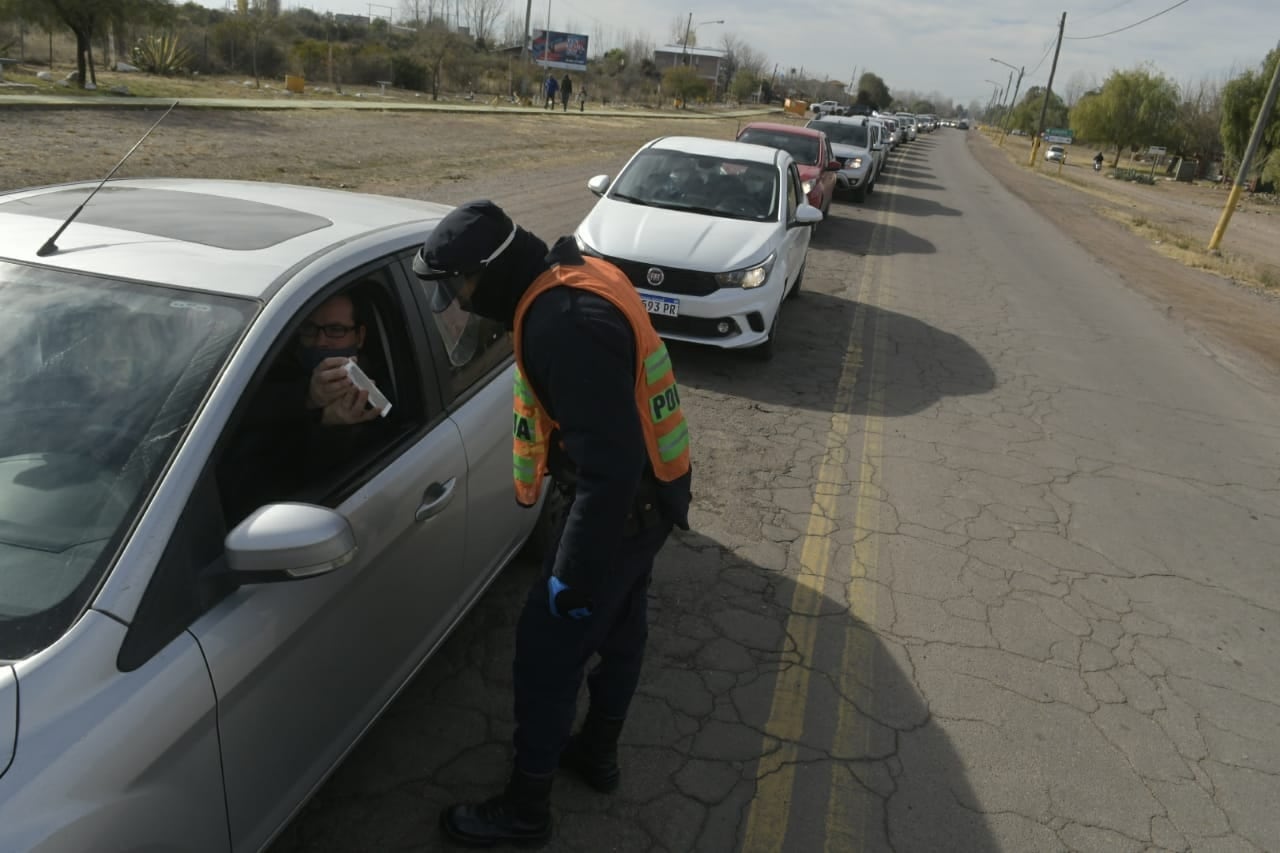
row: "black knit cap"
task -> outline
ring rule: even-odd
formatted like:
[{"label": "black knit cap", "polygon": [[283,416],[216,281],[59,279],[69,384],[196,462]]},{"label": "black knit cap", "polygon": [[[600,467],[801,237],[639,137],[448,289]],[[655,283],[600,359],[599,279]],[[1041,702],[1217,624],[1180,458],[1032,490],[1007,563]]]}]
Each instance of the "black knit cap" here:
[{"label": "black knit cap", "polygon": [[511,243],[515,230],[513,223],[501,208],[489,200],[477,200],[467,202],[455,208],[443,218],[428,236],[414,259],[413,266],[415,274],[424,279],[440,279],[460,275],[464,276],[476,273],[493,260]]}]

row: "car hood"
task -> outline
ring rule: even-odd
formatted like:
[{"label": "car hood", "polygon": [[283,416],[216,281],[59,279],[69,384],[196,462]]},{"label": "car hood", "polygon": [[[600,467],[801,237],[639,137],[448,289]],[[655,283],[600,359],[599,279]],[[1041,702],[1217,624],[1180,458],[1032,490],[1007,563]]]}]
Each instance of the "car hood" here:
[{"label": "car hood", "polygon": [[772,240],[782,227],[777,221],[759,222],[732,219],[645,206],[602,198],[577,229],[578,236],[594,250],[606,256],[707,272],[721,272],[739,269],[763,260],[772,249]]},{"label": "car hood", "polygon": [[12,763],[16,745],[18,717],[18,686],[13,667],[6,664],[0,664],[0,776],[4,775]]},{"label": "car hood", "polygon": [[805,181],[815,178],[821,174],[822,170],[816,165],[805,165],[797,163],[797,167],[800,178]]}]

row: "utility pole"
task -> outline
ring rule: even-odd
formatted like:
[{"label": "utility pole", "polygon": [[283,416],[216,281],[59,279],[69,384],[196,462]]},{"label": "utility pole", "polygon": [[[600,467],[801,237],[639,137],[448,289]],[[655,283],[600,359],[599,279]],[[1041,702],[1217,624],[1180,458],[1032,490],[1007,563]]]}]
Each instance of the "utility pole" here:
[{"label": "utility pole", "polygon": [[1040,145],[1040,140],[1044,127],[1045,118],[1052,93],[1052,86],[1058,62],[1065,26],[1066,12],[1064,11],[1060,20],[1059,33],[1050,74],[1044,97],[1045,97],[1033,141],[1028,165],[1034,169],[1036,162],[1036,158]]},{"label": "utility pole", "polygon": [[690,37],[692,13],[690,11],[686,28],[686,33],[682,45],[681,65],[688,65],[687,54],[688,41]]},{"label": "utility pole", "polygon": [[1024,67],[1019,69],[1018,79],[1014,89],[1014,94],[1010,109],[1006,117],[1004,132],[1001,138],[1000,145],[1002,148],[1011,129],[1012,121],[1012,112],[1017,102],[1017,97],[1020,91],[1020,87],[1024,72]]},{"label": "utility pole", "polygon": [[1224,209],[1207,247],[1209,251],[1217,252],[1240,196],[1249,170],[1277,99],[1277,94],[1280,87],[1280,60],[1277,64],[1255,126]]},{"label": "utility pole", "polygon": [[528,60],[528,49],[530,34],[532,0],[527,0],[526,5],[526,13],[524,29],[524,38],[522,43],[521,58],[522,64]]}]

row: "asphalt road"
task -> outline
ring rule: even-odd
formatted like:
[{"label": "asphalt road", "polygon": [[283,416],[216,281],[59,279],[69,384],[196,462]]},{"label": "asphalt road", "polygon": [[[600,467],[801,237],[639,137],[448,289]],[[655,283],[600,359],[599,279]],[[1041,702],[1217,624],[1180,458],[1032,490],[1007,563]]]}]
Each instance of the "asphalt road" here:
[{"label": "asphalt road", "polygon": [[[729,353],[677,346],[672,353],[693,432],[697,500],[693,531],[674,538],[660,558],[653,589],[650,649],[643,684],[623,739],[623,788],[606,798],[565,777],[555,789],[556,851],[1224,851],[1275,850],[1280,834],[1280,578],[1280,394],[1223,362],[1000,185],[972,160],[960,131],[942,130],[907,147],[866,205],[836,204],[810,249],[804,295],[786,305],[777,357],[766,365]],[[456,799],[491,795],[501,784],[508,762],[512,628],[533,567],[513,565],[279,841],[272,852],[446,850],[434,826],[439,808]],[[619,163],[548,173],[544,188],[508,197],[500,184],[458,186],[458,199],[488,194],[543,236],[569,232],[591,204],[584,179]]]}]

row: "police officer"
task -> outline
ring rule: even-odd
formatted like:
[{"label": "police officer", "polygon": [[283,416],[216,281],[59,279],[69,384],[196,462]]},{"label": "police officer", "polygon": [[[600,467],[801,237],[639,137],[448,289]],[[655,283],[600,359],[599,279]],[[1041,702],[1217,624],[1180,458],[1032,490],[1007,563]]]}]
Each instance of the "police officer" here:
[{"label": "police officer", "polygon": [[[690,492],[689,438],[669,357],[629,279],[611,263],[581,255],[573,238],[561,238],[550,251],[540,239],[516,225],[492,202],[475,200],[452,210],[430,234],[412,264],[418,277],[435,282],[431,308],[439,313],[455,301],[467,311],[505,323],[512,333],[517,369],[513,399],[513,477],[516,499],[524,506],[536,505],[547,473],[572,500],[556,545],[549,550],[542,575],[530,591],[518,623],[514,664],[514,767],[504,792],[484,802],[453,805],[441,815],[442,830],[453,840],[475,846],[508,843],[538,846],[552,834],[549,799],[554,769],[565,766],[601,792],[618,787],[617,742],[639,678],[647,632],[647,593],[654,560],[674,525],[686,529]],[[580,731],[570,739],[584,667],[595,654],[600,659],[587,678],[591,704]]]}]

